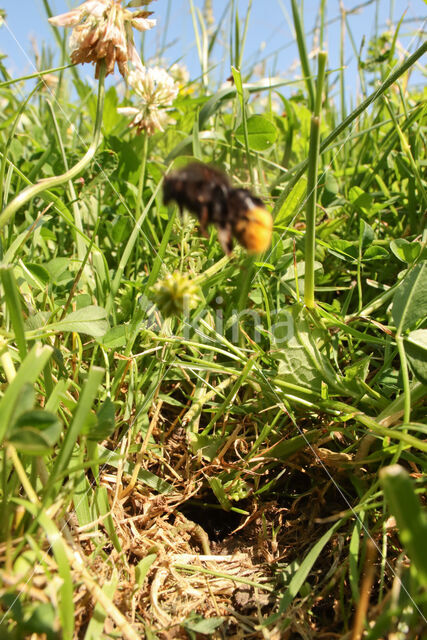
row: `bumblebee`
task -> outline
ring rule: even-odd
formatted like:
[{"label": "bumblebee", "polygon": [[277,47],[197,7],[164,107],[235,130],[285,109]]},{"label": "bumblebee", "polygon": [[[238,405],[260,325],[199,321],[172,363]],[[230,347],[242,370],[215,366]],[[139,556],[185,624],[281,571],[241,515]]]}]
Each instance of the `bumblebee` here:
[{"label": "bumblebee", "polygon": [[261,253],[268,249],[271,243],[273,221],[271,215],[265,208],[262,200],[252,195],[249,190],[232,187],[226,175],[214,167],[201,163],[191,163],[185,167],[172,173],[164,178],[163,199],[165,204],[175,201],[178,205],[181,212],[185,208],[197,216],[202,234],[208,238],[206,227],[210,224],[214,224],[218,231],[218,239],[222,248],[227,255],[231,253],[233,245],[233,236],[249,253]]}]

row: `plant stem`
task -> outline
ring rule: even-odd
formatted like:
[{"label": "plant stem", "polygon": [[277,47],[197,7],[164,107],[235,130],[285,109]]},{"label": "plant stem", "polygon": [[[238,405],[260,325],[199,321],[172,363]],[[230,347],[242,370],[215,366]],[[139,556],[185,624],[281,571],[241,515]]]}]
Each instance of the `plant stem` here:
[{"label": "plant stem", "polygon": [[339,75],[340,79],[340,92],[341,114],[341,119],[344,120],[346,116],[345,91],[345,77],[344,73],[345,69],[345,54],[344,50],[345,44],[346,20],[346,12],[342,0],[340,0],[340,17],[341,21],[340,38],[340,71]]},{"label": "plant stem", "polygon": [[241,75],[240,69],[232,67],[232,73],[234,80],[238,97],[240,104],[242,116],[242,121],[244,133],[245,147],[246,156],[250,175],[251,179],[251,183],[254,188],[255,184],[255,179],[250,152],[249,141],[249,137],[247,123],[247,114],[246,110],[245,97]]},{"label": "plant stem", "polygon": [[239,53],[239,59],[238,64],[239,70],[241,67],[243,58],[243,54],[245,46],[246,41],[249,22],[250,13],[252,8],[252,1],[254,0],[249,0],[248,5],[248,7],[246,13],[245,22],[243,32],[243,34],[241,38],[241,41]]},{"label": "plant stem", "polygon": [[310,109],[313,109],[315,99],[313,83],[307,52],[304,32],[304,28],[302,22],[302,18],[298,4],[296,0],[292,0],[291,2],[294,25],[300,58],[301,65],[308,94],[309,103],[308,105]]},{"label": "plant stem", "polygon": [[[74,216],[74,220],[77,231],[75,238],[76,242],[78,261],[83,262],[85,254],[85,243],[83,237],[83,229],[82,218],[80,209],[81,203],[80,203],[72,180],[69,180],[69,184],[68,186],[72,204],[72,208]],[[55,113],[50,100],[47,100],[46,103],[52,119],[55,134],[56,138],[63,162],[65,171],[69,170],[68,162],[59,126],[55,116]]]},{"label": "plant stem", "polygon": [[[37,78],[38,79],[42,80],[43,76],[52,74],[58,71],[62,71],[71,68],[75,67],[74,63],[61,66],[39,71],[38,72],[16,78],[11,79],[0,83],[0,89],[3,89],[14,84],[21,83],[25,81]],[[38,89],[37,85],[35,89]]]},{"label": "plant stem", "polygon": [[111,284],[109,297],[105,306],[107,312],[110,312],[114,303],[114,298],[119,288],[124,270],[133,250],[134,247],[140,233],[142,224],[156,197],[164,181],[160,180],[151,197],[138,219],[132,231],[122,255],[113,280]]},{"label": "plant stem", "polygon": [[314,295],[314,268],[315,246],[316,205],[317,193],[317,176],[320,141],[320,121],[321,105],[326,62],[326,52],[320,52],[318,58],[318,71],[316,101],[313,115],[311,121],[310,139],[308,163],[308,174],[307,193],[306,216],[305,253],[305,287],[304,296],[306,308],[312,308],[315,306]]},{"label": "plant stem", "polygon": [[[406,425],[410,423],[411,407],[411,393],[407,359],[402,336],[399,330],[395,337],[397,347],[401,364],[401,370],[403,386],[404,406],[404,410],[403,423]],[[400,442],[396,454],[393,458],[392,464],[398,462],[401,453],[403,449],[403,442]],[[408,431],[405,429],[404,434]]]},{"label": "plant stem", "polygon": [[137,197],[135,209],[135,219],[138,220],[141,214],[142,197],[145,184],[146,168],[148,149],[148,137],[147,133],[144,133],[144,140],[140,171],[138,186]]},{"label": "plant stem", "polygon": [[7,453],[8,457],[12,460],[13,465],[24,489],[31,502],[36,505],[40,504],[38,497],[31,484],[27,476],[14,446],[8,443],[7,449]]},{"label": "plant stem", "polygon": [[38,194],[69,181],[79,174],[92,160],[98,147],[101,133],[102,118],[105,92],[104,82],[105,78],[105,62],[100,67],[97,108],[93,139],[90,146],[85,154],[76,165],[61,175],[41,180],[35,184],[26,188],[8,204],[0,214],[0,230],[11,220],[19,209]]}]

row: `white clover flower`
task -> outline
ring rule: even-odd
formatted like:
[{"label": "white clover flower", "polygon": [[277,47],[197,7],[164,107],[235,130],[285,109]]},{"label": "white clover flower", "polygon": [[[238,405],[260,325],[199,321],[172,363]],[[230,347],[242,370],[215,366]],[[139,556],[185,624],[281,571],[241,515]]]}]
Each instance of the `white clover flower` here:
[{"label": "white clover flower", "polygon": [[190,79],[190,75],[188,70],[185,65],[179,65],[178,63],[174,63],[170,68],[169,71],[174,80],[179,83],[180,86],[186,85]]},{"label": "white clover flower", "polygon": [[[104,61],[106,65],[106,75],[112,73],[116,62],[122,75],[126,77],[128,73],[127,62],[131,61],[136,70],[143,66],[134,44],[132,26],[142,32],[155,26],[156,20],[148,18],[153,12],[142,10],[134,12],[122,7],[122,0],[87,0],[78,7],[66,13],[50,18],[49,22],[55,26],[74,27],[70,39],[71,59],[73,63],[95,62],[96,66],[95,78],[99,75],[100,62]],[[147,5],[153,0],[133,0],[129,5],[134,7]]]},{"label": "white clover flower", "polygon": [[0,9],[0,27],[2,27],[6,19],[6,11],[4,9]]},{"label": "white clover flower", "polygon": [[144,130],[148,135],[152,135],[156,129],[163,131],[166,124],[172,122],[164,108],[171,106],[178,93],[178,85],[170,75],[163,69],[159,67],[147,68],[143,67],[129,73],[127,79],[129,84],[140,100],[138,106],[134,107],[123,107],[118,109],[119,114],[133,118],[130,126],[136,127],[138,133]]}]

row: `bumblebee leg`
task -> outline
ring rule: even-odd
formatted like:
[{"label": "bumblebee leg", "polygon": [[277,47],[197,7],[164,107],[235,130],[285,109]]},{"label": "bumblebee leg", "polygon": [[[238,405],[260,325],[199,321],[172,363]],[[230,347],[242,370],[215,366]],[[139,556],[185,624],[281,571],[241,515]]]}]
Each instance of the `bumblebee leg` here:
[{"label": "bumblebee leg", "polygon": [[209,235],[206,229],[206,227],[209,221],[209,213],[208,208],[205,204],[203,207],[202,205],[201,212],[199,218],[199,222],[200,230],[202,234],[205,238],[209,238]]},{"label": "bumblebee leg", "polygon": [[232,233],[230,227],[218,227],[218,239],[221,246],[223,250],[226,255],[230,255],[232,251],[233,246],[232,239]]}]

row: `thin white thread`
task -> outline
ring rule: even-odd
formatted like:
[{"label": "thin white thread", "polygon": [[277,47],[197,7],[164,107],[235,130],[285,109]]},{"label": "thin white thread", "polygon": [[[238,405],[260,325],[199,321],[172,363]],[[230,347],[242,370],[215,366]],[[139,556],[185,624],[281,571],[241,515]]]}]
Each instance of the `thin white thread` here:
[{"label": "thin white thread", "polygon": [[[379,554],[391,572],[394,578],[398,580],[400,586],[406,594],[425,622],[427,620],[407,590],[400,577],[398,577],[389,561],[377,544],[370,533],[368,529],[359,516],[333,477],[324,463],[318,455],[303,431],[287,411],[286,413],[299,433],[303,438],[314,457],[320,465],[335,488],[357,521],[361,526],[366,535],[373,543]],[[283,407],[283,401],[277,393],[269,381],[265,376],[262,370],[255,364],[255,368],[265,381],[278,401],[279,408]],[[199,333],[213,342],[215,340],[207,335]],[[197,328],[195,333],[198,333]]]},{"label": "thin white thread", "polygon": [[[354,515],[355,519],[359,522],[366,535],[370,538],[382,559],[383,559],[396,580],[397,578],[401,586],[423,619],[426,620],[402,582],[393,569],[388,560],[384,556],[373,538],[364,524],[359,517],[357,513],[347,499],[323,462],[317,454],[301,429],[288,412],[287,414],[302,437],[312,452],[315,458],[321,466],[332,483],[335,487],[350,510]],[[133,219],[134,219],[126,203],[121,196],[116,190],[96,160],[95,161],[96,165],[97,165],[106,178],[106,180],[110,185]],[[265,376],[261,369],[260,370],[257,366],[256,369],[261,375],[277,399],[280,407],[284,404],[270,382]],[[11,31],[6,21],[5,23],[6,27],[13,38],[24,54],[32,65],[36,72],[38,71],[23,49],[19,42]],[[350,137],[353,127],[353,123],[350,124],[351,131],[338,148],[335,155],[339,153]],[[3,622],[7,614],[10,610],[15,602],[19,599],[19,595],[17,595],[14,601],[6,611],[0,622]],[[54,100],[59,107],[65,118],[69,122],[70,126],[72,124],[70,120],[62,109],[60,105],[54,97]],[[251,280],[251,284],[253,283],[260,273],[261,266]],[[35,572],[35,568],[33,572],[29,577],[25,584],[29,583]],[[86,495],[88,494],[90,489],[92,489],[94,482],[93,482],[86,491]],[[213,342],[214,340],[205,334],[200,334]],[[101,472],[108,464],[108,459],[101,468]],[[278,242],[270,251],[269,257],[278,244]],[[172,366],[172,365],[165,371],[162,380]],[[280,241],[282,239],[286,232],[284,231],[280,237]],[[308,194],[304,200],[304,204],[307,202]],[[58,531],[62,532],[66,524]],[[49,94],[53,95],[53,94],[48,87]],[[83,143],[81,137],[77,134],[81,142]],[[161,260],[164,266],[166,266],[162,258]],[[360,116],[354,120],[356,123]],[[318,178],[317,185],[319,184],[320,178]],[[149,239],[145,236],[148,241],[151,247]],[[293,220],[296,218],[297,214],[295,214]],[[327,168],[329,168],[332,163],[330,163]],[[154,250],[157,255],[157,251],[154,248]],[[199,333],[197,329],[195,333]],[[113,455],[114,451],[110,453]],[[185,321],[186,324],[189,324]],[[50,551],[51,546],[49,548]]]},{"label": "thin white thread", "polygon": [[[383,554],[379,547],[358,515],[347,499],[323,462],[315,451],[313,447],[301,429],[291,416],[287,414],[298,431],[310,449],[316,459],[354,516],[361,526],[365,533],[371,540],[380,556],[391,572],[395,579],[399,580],[399,585],[404,591],[424,621],[427,621],[408,591],[402,581],[397,575],[387,558]],[[350,125],[350,131],[336,151],[331,161],[321,173],[317,180],[316,186],[319,186],[320,180],[326,169],[331,167],[333,161],[350,138],[355,124],[357,123],[362,114],[360,114]],[[265,376],[261,369],[255,367],[259,372],[281,405],[283,405],[283,403],[268,379]],[[272,253],[282,239],[286,232],[285,230],[279,240],[270,251],[267,260],[269,259]],[[259,267],[257,272],[251,279],[251,285],[259,276],[262,267]],[[301,211],[306,202],[311,194],[307,194],[301,207]],[[416,37],[415,33],[412,40],[408,46],[408,50]],[[298,214],[298,211],[293,218],[292,223]],[[421,26],[418,33],[423,31]],[[375,96],[372,103],[378,98]]]}]

